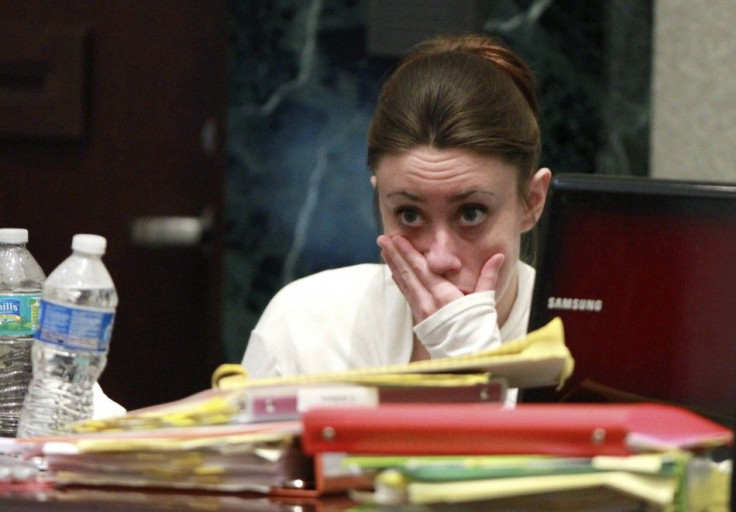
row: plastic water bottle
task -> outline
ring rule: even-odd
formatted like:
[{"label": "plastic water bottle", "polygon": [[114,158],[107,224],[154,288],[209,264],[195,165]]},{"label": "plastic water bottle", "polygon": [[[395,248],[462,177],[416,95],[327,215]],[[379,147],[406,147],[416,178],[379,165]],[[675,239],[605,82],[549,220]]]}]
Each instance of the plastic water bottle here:
[{"label": "plastic water bottle", "polygon": [[43,285],[39,324],[32,347],[33,375],[19,421],[18,437],[39,436],[68,433],[71,422],[91,418],[93,410],[93,387],[105,367],[118,298],[113,282],[101,258],[106,248],[106,238],[97,235],[79,234],[73,237],[72,254],[50,273]]},{"label": "plastic water bottle", "polygon": [[41,294],[41,288],[45,278],[43,271],[26,247],[28,240],[28,233],[27,229],[3,228],[0,232],[0,436],[11,437],[16,435],[20,412],[32,374],[31,357],[31,348],[33,341],[33,332],[38,328],[38,313]]}]

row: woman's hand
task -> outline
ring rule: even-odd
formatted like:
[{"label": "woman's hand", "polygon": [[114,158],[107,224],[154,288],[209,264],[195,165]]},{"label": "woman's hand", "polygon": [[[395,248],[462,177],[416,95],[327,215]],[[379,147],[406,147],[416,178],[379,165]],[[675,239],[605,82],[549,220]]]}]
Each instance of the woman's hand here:
[{"label": "woman's hand", "polygon": [[[400,235],[380,235],[377,240],[383,258],[392,272],[392,277],[409,303],[413,313],[414,321],[418,323],[429,317],[442,307],[459,298],[463,297],[464,293],[454,284],[446,278],[431,271],[424,256],[412,246],[410,242]],[[497,253],[490,257],[483,265],[474,288],[473,292],[478,292],[494,290],[498,279],[499,272],[505,258],[503,254]]]}]

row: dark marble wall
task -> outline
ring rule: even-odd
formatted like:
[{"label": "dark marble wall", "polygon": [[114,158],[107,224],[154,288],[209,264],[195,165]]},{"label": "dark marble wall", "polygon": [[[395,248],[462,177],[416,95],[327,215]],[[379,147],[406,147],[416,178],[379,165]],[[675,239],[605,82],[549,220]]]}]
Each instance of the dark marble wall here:
[{"label": "dark marble wall", "polygon": [[231,0],[231,53],[227,183],[226,187],[225,344],[229,361],[240,361],[250,332],[268,301],[281,286],[296,278],[327,268],[378,260],[372,193],[365,161],[365,137],[379,87],[404,47],[427,32],[478,31],[501,37],[530,63],[538,78],[543,138],[542,164],[558,172],[648,174],[649,97],[652,7],[648,0],[340,0]]}]

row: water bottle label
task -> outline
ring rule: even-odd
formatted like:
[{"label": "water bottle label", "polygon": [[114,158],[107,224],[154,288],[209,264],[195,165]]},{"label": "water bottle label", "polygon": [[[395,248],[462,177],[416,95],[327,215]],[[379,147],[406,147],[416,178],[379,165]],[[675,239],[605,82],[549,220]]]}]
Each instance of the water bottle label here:
[{"label": "water bottle label", "polygon": [[0,335],[5,336],[30,336],[39,327],[39,314],[40,294],[25,294],[21,295],[0,295]]},{"label": "water bottle label", "polygon": [[72,307],[44,300],[41,304],[39,321],[40,327],[36,334],[36,338],[44,342],[64,347],[100,352],[107,351],[112,332],[115,312],[107,309],[83,307]]}]

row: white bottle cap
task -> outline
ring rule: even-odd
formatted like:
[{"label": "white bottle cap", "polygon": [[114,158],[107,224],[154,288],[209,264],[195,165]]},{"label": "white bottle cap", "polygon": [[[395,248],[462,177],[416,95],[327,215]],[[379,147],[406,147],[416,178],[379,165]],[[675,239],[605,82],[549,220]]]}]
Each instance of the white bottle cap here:
[{"label": "white bottle cap", "polygon": [[28,230],[23,228],[2,228],[0,231],[0,243],[28,243]]},{"label": "white bottle cap", "polygon": [[106,249],[106,239],[102,236],[91,234],[77,234],[73,236],[72,245],[72,250],[88,253],[100,255],[104,254]]}]

